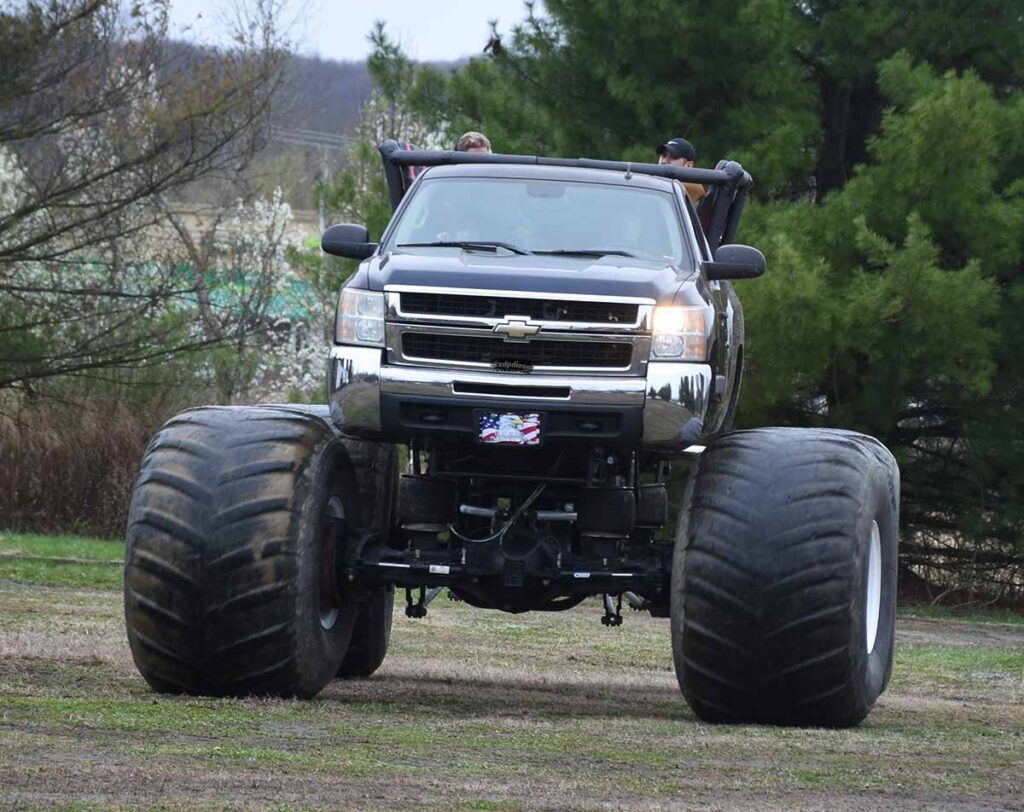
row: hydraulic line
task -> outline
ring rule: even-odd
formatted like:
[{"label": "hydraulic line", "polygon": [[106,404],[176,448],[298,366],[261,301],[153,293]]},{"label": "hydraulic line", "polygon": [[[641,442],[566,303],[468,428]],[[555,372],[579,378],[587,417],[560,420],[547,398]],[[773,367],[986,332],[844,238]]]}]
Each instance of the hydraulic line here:
[{"label": "hydraulic line", "polygon": [[460,533],[452,523],[448,525],[449,532],[458,539],[470,543],[485,543],[502,539],[515,522],[519,520],[543,491],[563,462],[565,452],[564,447],[559,453],[549,472],[545,482],[538,485],[530,495],[513,513],[497,532],[483,538],[472,538]]},{"label": "hydraulic line", "polygon": [[526,511],[545,489],[546,483],[537,486],[527,499],[517,508],[499,530],[489,536],[482,538],[472,538],[464,535],[455,528],[454,523],[449,524],[449,532],[463,541],[473,543],[484,543],[501,539],[513,525]]}]

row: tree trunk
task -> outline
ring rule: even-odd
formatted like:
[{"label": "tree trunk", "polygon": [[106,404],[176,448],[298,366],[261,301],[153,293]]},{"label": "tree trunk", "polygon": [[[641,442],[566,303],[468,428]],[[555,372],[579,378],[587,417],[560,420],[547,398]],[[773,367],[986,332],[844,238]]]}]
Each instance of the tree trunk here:
[{"label": "tree trunk", "polygon": [[822,106],[822,148],[816,171],[816,194],[819,202],[831,191],[842,187],[852,175],[853,166],[868,159],[867,139],[879,130],[885,103],[873,79],[852,89],[826,76],[820,79]]}]

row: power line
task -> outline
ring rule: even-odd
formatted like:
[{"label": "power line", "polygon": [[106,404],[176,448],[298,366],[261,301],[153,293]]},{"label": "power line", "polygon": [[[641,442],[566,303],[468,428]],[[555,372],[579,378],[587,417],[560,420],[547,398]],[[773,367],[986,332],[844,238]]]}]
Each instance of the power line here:
[{"label": "power line", "polygon": [[348,150],[349,146],[357,142],[356,138],[332,133],[294,128],[271,127],[270,135],[273,140],[299,146],[344,152]]}]

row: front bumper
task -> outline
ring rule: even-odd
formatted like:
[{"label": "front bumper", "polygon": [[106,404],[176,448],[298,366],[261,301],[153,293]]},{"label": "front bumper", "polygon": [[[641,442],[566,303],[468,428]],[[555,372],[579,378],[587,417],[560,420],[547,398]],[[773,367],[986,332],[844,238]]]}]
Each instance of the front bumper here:
[{"label": "front bumper", "polygon": [[582,441],[673,453],[699,441],[711,401],[714,377],[709,364],[650,361],[645,377],[594,377],[481,372],[384,364],[382,349],[341,345],[331,348],[329,364],[329,403],[332,420],[345,435],[403,443],[416,434],[476,440],[476,411],[542,411],[546,417],[545,441]]}]

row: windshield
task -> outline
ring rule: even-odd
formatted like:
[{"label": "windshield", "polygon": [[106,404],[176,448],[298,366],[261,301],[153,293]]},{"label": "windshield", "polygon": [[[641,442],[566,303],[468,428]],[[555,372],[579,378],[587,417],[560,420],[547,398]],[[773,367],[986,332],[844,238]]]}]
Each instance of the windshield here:
[{"label": "windshield", "polygon": [[681,264],[684,254],[682,229],[671,193],[606,184],[539,180],[479,178],[424,178],[389,240],[388,249],[436,244],[481,250],[488,245],[516,253],[550,253],[593,257],[608,254]]}]

